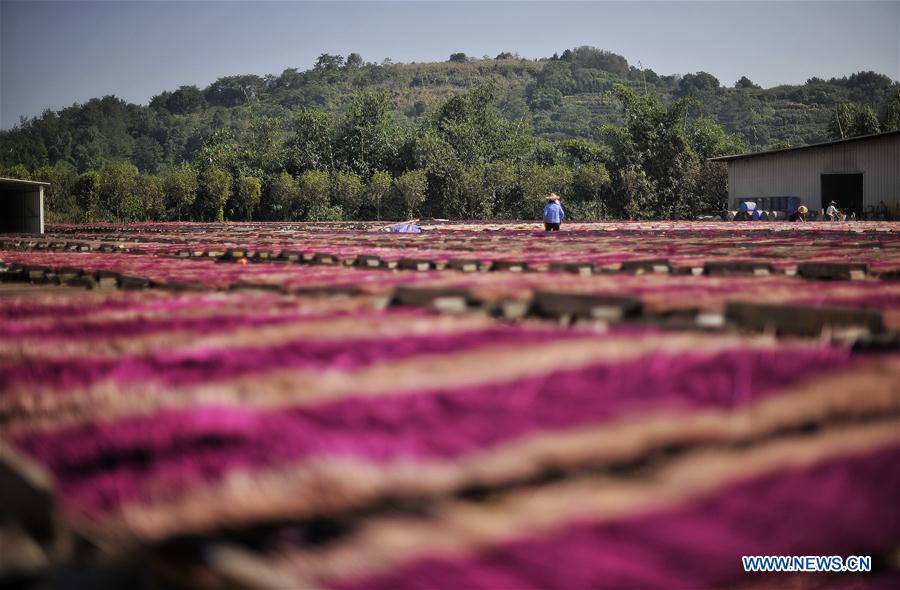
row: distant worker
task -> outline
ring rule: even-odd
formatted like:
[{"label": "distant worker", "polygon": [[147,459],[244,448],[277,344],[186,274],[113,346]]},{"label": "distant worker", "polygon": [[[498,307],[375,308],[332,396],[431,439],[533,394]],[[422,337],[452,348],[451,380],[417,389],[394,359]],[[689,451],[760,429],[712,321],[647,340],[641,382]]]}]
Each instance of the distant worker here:
[{"label": "distant worker", "polygon": [[791,214],[788,219],[792,222],[806,222],[806,215],[808,212],[808,207],[801,205],[798,209]]},{"label": "distant worker", "polygon": [[825,212],[825,216],[828,221],[841,221],[841,215],[840,211],[836,206],[836,202],[831,201],[828,207]]},{"label": "distant worker", "polygon": [[547,202],[543,211],[543,218],[545,227],[545,231],[560,231],[561,222],[564,218],[564,211],[560,203],[560,196],[555,193],[550,193],[546,198]]},{"label": "distant worker", "polygon": [[881,199],[877,207],[876,214],[876,218],[879,220],[887,220],[889,215],[888,208],[884,201]]}]

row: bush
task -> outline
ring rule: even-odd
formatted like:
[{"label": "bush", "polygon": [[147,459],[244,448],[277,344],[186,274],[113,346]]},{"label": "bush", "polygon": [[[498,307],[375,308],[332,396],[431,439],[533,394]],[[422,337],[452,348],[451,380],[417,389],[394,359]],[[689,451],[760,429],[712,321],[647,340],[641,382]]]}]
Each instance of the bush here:
[{"label": "bush", "polygon": [[135,189],[138,199],[142,205],[142,215],[139,219],[158,221],[164,220],[166,216],[165,197],[163,182],[160,178],[149,174],[141,174],[137,180]]},{"label": "bush", "polygon": [[259,178],[248,176],[242,176],[238,178],[232,198],[226,205],[226,217],[231,220],[249,221],[258,217],[262,191],[262,184]]},{"label": "bush", "polygon": [[266,186],[261,201],[261,216],[267,220],[274,221],[291,219],[292,212],[300,199],[300,191],[296,180],[288,172],[283,172],[271,180]]},{"label": "bush", "polygon": [[101,170],[100,202],[99,206],[107,220],[126,220],[130,221],[142,219],[144,214],[143,205],[137,191],[139,173],[135,165],[122,161],[113,161],[107,163]]},{"label": "bush", "polygon": [[371,217],[373,210],[375,219],[381,219],[383,209],[387,203],[386,202],[391,190],[392,180],[391,175],[385,171],[375,171],[367,184],[365,191],[365,207],[366,217]]},{"label": "bush", "polygon": [[428,188],[427,175],[424,170],[419,169],[405,173],[395,180],[395,186],[404,215],[408,219],[413,219],[418,208],[424,203],[427,189]]},{"label": "bush", "polygon": [[100,173],[93,171],[89,171],[79,175],[75,183],[73,189],[75,200],[80,210],[80,214],[79,221],[90,223],[94,220],[94,215],[99,204],[99,198],[102,179]]},{"label": "bush", "polygon": [[191,165],[182,164],[169,172],[163,179],[164,202],[168,220],[190,220],[199,187],[197,172]]},{"label": "bush", "polygon": [[295,202],[292,214],[292,219],[299,219],[308,218],[310,213],[315,209],[317,215],[322,215],[324,210],[330,206],[330,192],[331,180],[327,172],[321,171],[307,171],[301,175],[298,181],[298,198]]},{"label": "bush", "polygon": [[224,206],[232,196],[232,179],[227,171],[217,168],[208,168],[202,172],[199,178],[199,189],[195,203],[195,218],[202,221],[224,221]]},{"label": "bush", "polygon": [[342,212],[352,219],[358,217],[363,205],[365,187],[360,176],[352,172],[337,172],[332,176],[330,190],[331,198],[331,202],[339,206]]},{"label": "bush", "polygon": [[314,221],[318,222],[327,221],[339,221],[343,220],[342,210],[340,206],[333,206],[320,202],[315,202],[309,210],[307,217],[308,221]]}]

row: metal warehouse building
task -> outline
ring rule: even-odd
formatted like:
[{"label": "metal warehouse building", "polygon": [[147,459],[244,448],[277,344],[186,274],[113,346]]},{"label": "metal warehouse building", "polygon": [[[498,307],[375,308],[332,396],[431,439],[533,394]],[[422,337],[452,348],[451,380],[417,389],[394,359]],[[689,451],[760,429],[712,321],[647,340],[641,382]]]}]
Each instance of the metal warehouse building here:
[{"label": "metal warehouse building", "polygon": [[755,201],[761,209],[772,210],[785,209],[784,204],[790,202],[804,204],[812,210],[821,209],[834,200],[843,212],[871,217],[882,200],[891,211],[896,211],[900,205],[900,130],[799,147],[720,157],[711,160],[726,162],[728,166],[728,187],[730,209],[736,209],[742,201]]},{"label": "metal warehouse building", "polygon": [[0,233],[27,233],[44,234],[44,189],[50,183],[4,178],[0,178]]}]

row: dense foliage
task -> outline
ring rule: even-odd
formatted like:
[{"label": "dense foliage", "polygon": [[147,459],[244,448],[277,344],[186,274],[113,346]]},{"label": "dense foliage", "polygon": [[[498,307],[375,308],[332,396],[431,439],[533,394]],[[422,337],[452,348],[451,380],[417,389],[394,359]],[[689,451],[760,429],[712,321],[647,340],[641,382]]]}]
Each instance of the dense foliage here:
[{"label": "dense foliage", "polygon": [[422,64],[365,63],[359,55],[321,55],[310,71],[285,70],[280,76],[229,75],[202,89],[190,85],[156,95],[146,107],[108,96],[40,115],[0,134],[0,174],[52,182],[47,199],[51,220],[121,219],[311,219],[396,218],[414,215],[459,218],[536,216],[542,194],[552,190],[563,195],[571,218],[636,217],[687,217],[722,209],[725,171],[705,159],[722,153],[811,142],[900,128],[900,85],[879,74],[865,72],[827,81],[813,78],[803,85],[762,89],[744,76],[728,89],[706,72],[671,77],[631,66],[623,57],[585,46],[532,62],[509,52],[477,61],[459,52],[444,63]]}]

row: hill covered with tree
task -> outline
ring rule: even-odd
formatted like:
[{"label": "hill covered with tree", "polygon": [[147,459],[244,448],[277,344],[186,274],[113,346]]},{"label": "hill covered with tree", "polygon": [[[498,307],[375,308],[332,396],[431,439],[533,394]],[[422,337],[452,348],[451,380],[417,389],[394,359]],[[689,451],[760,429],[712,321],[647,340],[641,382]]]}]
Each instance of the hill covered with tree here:
[{"label": "hill covered with tree", "polygon": [[185,86],[153,96],[146,107],[108,96],[43,114],[0,134],[0,165],[6,175],[39,177],[54,182],[50,202],[53,218],[314,219],[423,214],[453,217],[532,216],[536,196],[549,189],[566,194],[576,216],[688,216],[721,208],[725,183],[704,158],[728,152],[816,142],[826,139],[900,128],[900,85],[879,73],[863,72],[829,80],[809,79],[805,84],[762,89],[744,76],[728,87],[707,72],[668,76],[631,66],[623,56],[589,47],[579,47],[542,60],[525,60],[509,52],[481,60],[454,53],[447,62],[421,64],[367,63],[358,55],[321,55],[310,70],[287,69],[279,75],[238,75],[221,78],[205,88]]}]

